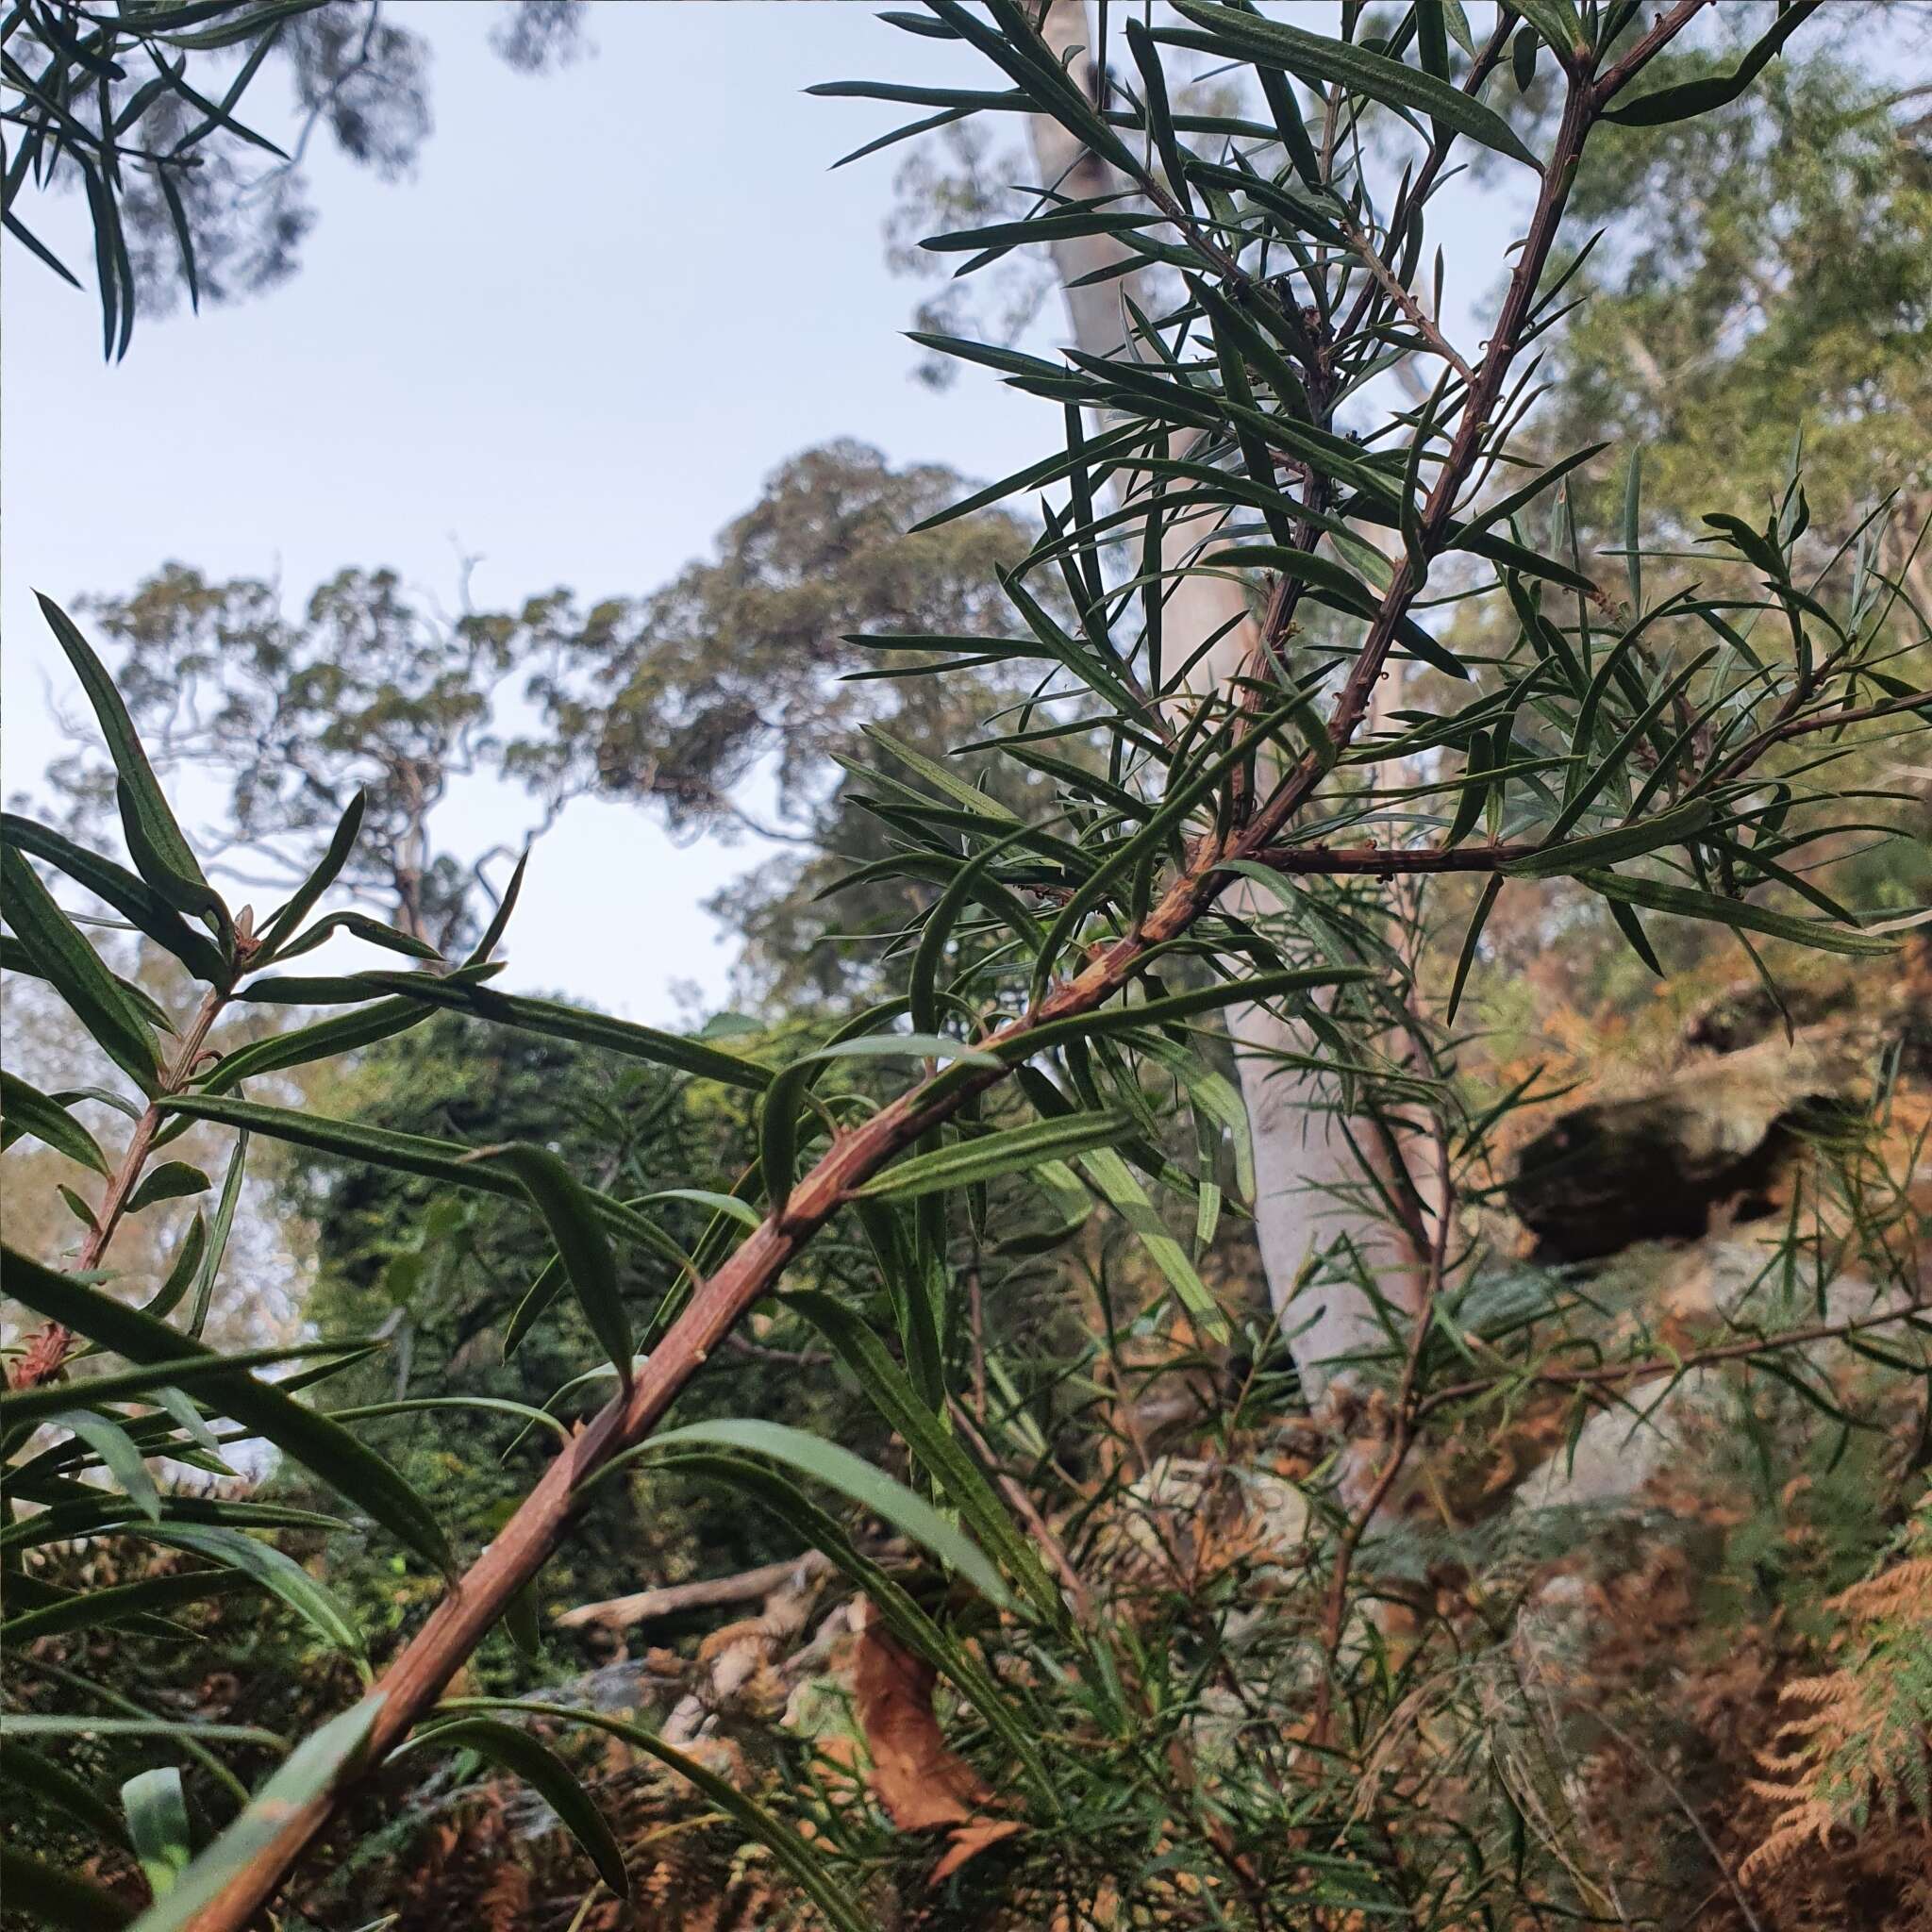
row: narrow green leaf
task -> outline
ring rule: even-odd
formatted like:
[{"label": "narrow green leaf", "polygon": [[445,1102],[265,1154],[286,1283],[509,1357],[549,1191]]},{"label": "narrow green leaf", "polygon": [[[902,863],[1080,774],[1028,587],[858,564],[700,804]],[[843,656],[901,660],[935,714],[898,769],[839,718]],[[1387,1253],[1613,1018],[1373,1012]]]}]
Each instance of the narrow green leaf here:
[{"label": "narrow green leaf", "polygon": [[761,1091],[772,1076],[771,1069],[692,1038],[672,1034],[559,1003],[502,993],[473,982],[431,975],[374,973],[362,975],[373,988],[429,1005],[466,1011],[497,1024],[568,1040],[738,1087]]},{"label": "narrow green leaf", "polygon": [[955,924],[995,861],[1009,854],[1024,835],[1017,832],[981,850],[958,870],[925,918],[908,974],[908,1008],[913,1025],[923,1031],[937,1032],[941,1017],[937,999],[937,981],[940,965]]},{"label": "narrow green leaf", "polygon": [[228,969],[220,951],[207,936],[187,924],[170,903],[139,876],[108,859],[81,847],[63,835],[15,813],[0,813],[0,839],[19,851],[51,864],[118,912],[183,964],[193,976],[207,984],[226,984]]},{"label": "narrow green leaf", "polygon": [[636,1205],[642,1206],[660,1200],[678,1200],[708,1208],[754,1230],[762,1224],[763,1218],[756,1208],[740,1197],[712,1191],[693,1188],[674,1188],[658,1191],[641,1197]]},{"label": "narrow green leaf", "polygon": [[8,1737],[152,1737],[221,1740],[281,1748],[287,1743],[279,1734],[258,1726],[143,1717],[97,1717],[83,1713],[0,1713],[0,1734]]},{"label": "narrow green leaf", "polygon": [[[15,1480],[8,1485],[21,1499],[47,1505],[34,1514],[19,1517],[0,1532],[0,1546],[25,1549],[58,1541],[76,1541],[107,1532],[126,1533],[129,1529],[125,1502],[117,1495],[79,1482],[42,1478],[31,1483]],[[208,1523],[230,1527],[311,1529],[336,1533],[353,1527],[341,1518],[274,1505],[219,1501],[171,1493],[163,1497],[163,1522]]]},{"label": "narrow green leaf", "polygon": [[302,1567],[273,1545],[231,1528],[171,1524],[142,1532],[149,1539],[190,1551],[250,1576],[262,1588],[280,1599],[329,1644],[349,1656],[368,1674],[368,1658],[360,1633],[338,1599]]},{"label": "narrow green leaf", "polygon": [[170,1390],[179,1391],[255,1367],[317,1357],[350,1359],[362,1357],[382,1344],[366,1342],[317,1341],[286,1344],[218,1356],[208,1352],[158,1361],[141,1368],[0,1393],[0,1431],[39,1424],[62,1407],[158,1400]]},{"label": "narrow green leaf", "polygon": [[931,13],[998,65],[1043,112],[1059,122],[1087,147],[1133,178],[1137,166],[1136,158],[1081,89],[1058,64],[1040,36],[1032,17],[1010,0],[982,0],[991,21],[958,0],[926,0]]},{"label": "narrow green leaf", "polygon": [[1237,1087],[1183,1043],[1160,1035],[1129,1035],[1134,1051],[1155,1059],[1178,1080],[1192,1102],[1219,1124],[1228,1136],[1232,1147],[1238,1195],[1244,1202],[1253,1203],[1256,1183],[1252,1137],[1247,1110]]},{"label": "narrow green leaf", "polygon": [[148,821],[142,815],[134,793],[124,779],[117,782],[117,792],[123,822],[123,832],[137,871],[171,907],[207,922],[221,937],[225,951],[231,948],[233,924],[225,901],[210,886],[178,875],[156,847],[150,835]]},{"label": "narrow green leaf", "polygon": [[767,1457],[837,1491],[890,1524],[959,1574],[992,1603],[1003,1606],[1011,1600],[998,1574],[976,1545],[920,1496],[841,1445],[786,1424],[754,1419],[718,1419],[693,1423],[659,1434],[604,1466],[591,1481],[600,1481],[639,1454],[657,1454],[684,1444],[737,1450]]},{"label": "narrow green leaf", "polygon": [[127,1825],[127,1835],[155,1900],[165,1899],[192,1860],[193,1847],[179,1768],[169,1766],[142,1772],[122,1784],[121,1796]]},{"label": "narrow green leaf", "polygon": [[1590,42],[1571,0],[1510,0],[1515,8],[1566,64],[1572,58],[1588,55],[1591,50]]},{"label": "narrow green leaf", "polygon": [[[36,593],[40,607],[87,693],[125,794],[122,802],[125,824],[138,827],[142,839],[174,881],[214,895],[162,792],[131,720],[108,671],[64,611],[43,593]],[[148,881],[162,891],[158,880]]]},{"label": "narrow green leaf", "polygon": [[479,965],[490,960],[503,938],[519,898],[530,855],[530,848],[526,846],[514,868],[502,898],[477,944],[464,963],[468,965]]},{"label": "narrow green leaf", "polygon": [[171,168],[162,166],[155,169],[154,175],[166,203],[176,243],[181,269],[190,292],[192,311],[198,313],[200,287],[191,225]]},{"label": "narrow green leaf", "polygon": [[437,1008],[418,1000],[393,997],[375,1001],[366,1007],[260,1040],[225,1054],[201,1079],[202,1091],[214,1095],[229,1091],[245,1080],[350,1053],[425,1023]]},{"label": "narrow green leaf", "polygon": [[1043,1158],[1061,1158],[1137,1135],[1138,1124],[1125,1112],[1072,1114],[952,1142],[932,1153],[914,1156],[890,1166],[857,1191],[870,1198],[908,1199],[989,1180],[1007,1174],[1028,1169]]},{"label": "narrow green leaf", "polygon": [[46,245],[20,220],[10,208],[4,211],[4,228],[22,242],[44,264],[77,291],[82,290],[84,285]]},{"label": "narrow green leaf", "polygon": [[1701,890],[1602,871],[1589,871],[1578,874],[1579,882],[1606,897],[1651,909],[1780,938],[1819,950],[1854,956],[1875,957],[1896,951],[1896,941],[1840,925],[1776,913],[1745,901],[1722,897]]},{"label": "narrow green leaf", "polygon": [[[501,1626],[508,1637],[520,1658],[526,1664],[541,1663],[542,1652],[542,1632],[536,1593],[537,1582],[534,1578],[511,1596],[501,1620]],[[566,1428],[563,1432],[567,1441],[569,1433]],[[547,1423],[556,1419],[545,1417]]]},{"label": "narrow green leaf", "polygon": [[47,1417],[49,1425],[66,1429],[92,1448],[120,1487],[126,1499],[153,1524],[160,1523],[162,1511],[158,1491],[141,1452],[122,1426],[107,1417],[85,1409],[65,1408]]},{"label": "narrow green leaf", "polygon": [[1518,27],[1511,42],[1511,69],[1519,93],[1525,95],[1533,85],[1538,57],[1541,42],[1534,27],[1525,23]]},{"label": "narrow green leaf", "polygon": [[1141,76],[1144,111],[1154,142],[1167,174],[1170,192],[1183,203],[1191,206],[1188,175],[1188,158],[1175,133],[1165,77],[1158,50],[1145,25],[1130,15],[1124,24],[1128,48]]},{"label": "narrow green leaf", "polygon": [[125,1212],[134,1213],[161,1203],[193,1196],[207,1191],[212,1185],[207,1174],[188,1163],[179,1161],[165,1161],[148,1171],[127,1200]]},{"label": "narrow green leaf", "polygon": [[1610,447],[1607,441],[1589,445],[1559,460],[1485,508],[1461,527],[1464,537],[1482,534],[1494,525],[1505,523],[1530,505],[1559,479]]},{"label": "narrow green leaf", "polygon": [[944,233],[922,239],[919,245],[926,251],[943,253],[970,253],[985,250],[1002,251],[1030,243],[1045,243],[1099,234],[1127,234],[1158,223],[1158,215],[1130,211],[1091,209],[1065,212],[1050,210],[1025,220],[991,224],[975,229]]},{"label": "narrow green leaf", "polygon": [[[1074,1040],[1089,1040],[1157,1024],[1170,1024],[1239,1003],[1254,1004],[1367,981],[1376,976],[1372,967],[1284,969],[1224,981],[1133,1004],[1110,1006],[1033,1026],[1008,1039],[989,1042],[1001,1060],[1011,1065]],[[1230,871],[1245,871],[1244,865],[1234,865]]]},{"label": "narrow green leaf", "polygon": [[1016,816],[1010,809],[942,766],[898,741],[878,726],[862,726],[865,736],[945,795],[974,812],[1011,824],[1016,822]]},{"label": "narrow green leaf", "polygon": [[225,1173],[208,1245],[196,1281],[195,1296],[188,1327],[189,1336],[198,1340],[204,1329],[230,1235],[245,1173],[250,1136],[245,1130],[237,1135],[235,1147]]},{"label": "narrow green leaf", "polygon": [[[415,1174],[454,1186],[513,1199],[526,1198],[521,1181],[477,1158],[480,1150],[460,1143],[389,1130],[304,1111],[203,1093],[166,1095],[164,1110],[256,1131],[334,1157]],[[591,1209],[608,1229],[647,1247],[690,1275],[692,1263],[663,1230],[631,1207],[604,1194],[586,1191]]]},{"label": "narrow green leaf", "polygon": [[1530,857],[1509,862],[1500,869],[1507,876],[1543,878],[1578,874],[1592,868],[1612,864],[1673,844],[1687,842],[1707,828],[1716,809],[1708,800],[1696,800],[1657,816],[1549,846]]},{"label": "narrow green leaf", "polygon": [[244,1810],[179,1878],[166,1899],[158,1901],[137,1923],[137,1932],[183,1932],[237,1874],[276,1841],[291,1815],[325,1794],[362,1750],[385,1699],[378,1691],[325,1724],[303,1741],[258,1791]]},{"label": "narrow green leaf", "polygon": [[192,1399],[178,1388],[167,1387],[157,1391],[156,1403],[177,1426],[190,1442],[201,1449],[222,1474],[233,1474],[222,1457],[222,1445]]},{"label": "narrow green leaf", "polygon": [[616,1262],[608,1236],[593,1213],[589,1194],[556,1154],[528,1143],[514,1143],[488,1151],[488,1157],[513,1173],[545,1221],[574,1291],[591,1326],[624,1385],[628,1386],[634,1341],[632,1324],[621,1294]]},{"label": "narrow green leaf", "polygon": [[325,916],[280,947],[275,957],[283,961],[319,948],[339,932],[345,932],[384,949],[424,960],[437,960],[442,957],[435,946],[427,941],[355,910],[341,910]]},{"label": "narrow green leaf", "polygon": [[91,1134],[61,1106],[17,1076],[0,1071],[0,1121],[4,1121],[5,1145],[23,1134],[29,1136],[105,1177],[109,1172],[107,1159]]},{"label": "narrow green leaf", "polygon": [[1625,125],[1657,126],[1703,114],[1739,99],[1790,36],[1821,4],[1823,0],[1794,0],[1730,74],[1684,82],[1659,89],[1606,110],[1605,119]]},{"label": "narrow green leaf", "polygon": [[1227,1322],[1193,1265],[1184,1245],[1168,1231],[1150,1197],[1121,1156],[1109,1148],[1083,1155],[1078,1164],[1133,1233],[1173,1288],[1201,1334],[1210,1341],[1225,1340],[1229,1332]]},{"label": "narrow green leaf", "polygon": [[563,1291],[567,1279],[560,1257],[553,1257],[539,1273],[519,1303],[505,1332],[501,1351],[502,1359],[508,1361],[536,1324]]},{"label": "narrow green leaf", "polygon": [[1422,65],[1429,73],[1446,81],[1450,78],[1447,23],[1443,9],[1432,0],[1418,0],[1411,9]]},{"label": "narrow green leaf", "polygon": [[1624,938],[1645,966],[1659,979],[1667,976],[1633,908],[1617,900],[1606,900],[1607,908]]},{"label": "narrow green leaf", "polygon": [[330,1410],[331,1419],[341,1423],[372,1419],[391,1415],[448,1409],[480,1410],[511,1415],[529,1424],[547,1429],[567,1442],[570,1437],[569,1427],[549,1412],[511,1399],[475,1395],[455,1395],[404,1398]]},{"label": "narrow green leaf", "polygon": [[143,1306],[142,1311],[157,1320],[164,1319],[185,1298],[197,1278],[208,1238],[207,1218],[197,1210],[176,1243],[166,1277],[154,1297]]},{"label": "narrow green leaf", "polygon": [[57,1184],[57,1191],[75,1218],[92,1234],[100,1232],[99,1224],[93,1209],[83,1197],[64,1184]]},{"label": "narrow green leaf", "polygon": [[4,891],[6,919],[42,975],[56,988],[94,1041],[146,1094],[158,1090],[161,1063],[144,1016],[55,901],[25,858],[11,844],[0,849],[0,891]]},{"label": "narrow green leaf", "polygon": [[[1274,20],[1204,0],[1173,0],[1177,12],[1208,31],[1217,50],[1284,69],[1315,86],[1339,85],[1383,105],[1413,108],[1502,154],[1535,168],[1538,160],[1501,115],[1449,82],[1360,46],[1313,34]],[[1194,45],[1194,40],[1162,32],[1156,37]]]},{"label": "narrow green leaf", "polygon": [[366,791],[358,790],[341,818],[322,859],[290,899],[273,914],[262,933],[262,946],[256,962],[263,966],[278,956],[283,941],[296,933],[304,918],[340,874],[353,849],[366,811]]},{"label": "narrow green leaf", "polygon": [[1625,566],[1633,615],[1642,616],[1642,576],[1641,549],[1641,475],[1642,454],[1641,446],[1632,449],[1626,475],[1623,517],[1623,532]]}]

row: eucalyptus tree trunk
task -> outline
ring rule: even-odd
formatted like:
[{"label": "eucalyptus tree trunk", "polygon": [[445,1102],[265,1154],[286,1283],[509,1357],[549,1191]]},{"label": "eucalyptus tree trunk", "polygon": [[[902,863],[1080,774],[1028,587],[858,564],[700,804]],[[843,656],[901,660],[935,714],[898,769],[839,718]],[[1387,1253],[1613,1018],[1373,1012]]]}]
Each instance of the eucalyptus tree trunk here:
[{"label": "eucalyptus tree trunk", "polygon": [[[1310,1054],[1314,1044],[1305,1029],[1257,1007],[1240,1005],[1225,1009],[1255,1147],[1257,1232],[1273,1306],[1289,1332],[1297,1365],[1311,1398],[1331,1379],[1333,1359],[1383,1336],[1367,1298],[1352,1283],[1339,1281],[1297,1294],[1311,1255],[1345,1237],[1391,1281],[1400,1266],[1383,1224],[1334,1192],[1359,1179],[1359,1169],[1319,1080],[1284,1063],[1283,1057]],[[1209,637],[1218,639],[1191,674],[1194,690],[1219,690],[1248,667],[1258,650],[1258,634],[1241,587],[1231,576],[1193,574],[1174,578],[1165,594],[1163,626],[1174,662],[1186,662]],[[1092,282],[1082,279],[1118,265],[1125,251],[1111,234],[1056,239],[1052,245],[1074,342],[1095,357],[1132,357],[1124,295],[1136,291],[1135,273]],[[1126,185],[1114,169],[1051,117],[1029,117],[1040,186],[1075,199],[1124,192]],[[1055,56],[1097,101],[1100,94],[1086,0],[1051,0],[1041,29]],[[1212,533],[1200,523],[1177,517],[1163,533],[1161,562],[1168,571],[1187,566]],[[1266,918],[1274,902],[1243,880],[1224,893],[1221,904],[1246,920]],[[1399,1302],[1399,1287],[1384,1290]]]}]

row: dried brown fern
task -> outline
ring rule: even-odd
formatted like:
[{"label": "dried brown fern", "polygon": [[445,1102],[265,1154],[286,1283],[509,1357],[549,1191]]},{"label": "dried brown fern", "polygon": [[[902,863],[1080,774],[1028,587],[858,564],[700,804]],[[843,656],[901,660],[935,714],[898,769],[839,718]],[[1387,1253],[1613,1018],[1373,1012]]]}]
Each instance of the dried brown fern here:
[{"label": "dried brown fern", "polygon": [[1792,1711],[1757,1759],[1767,1776],[1750,1781],[1749,1790],[1779,1807],[1770,1828],[1740,1867],[1742,1879],[1761,1888],[1810,1849],[1830,1847],[1835,1834],[1862,1832],[1875,1814],[1898,1824],[1910,1811],[1932,1835],[1932,1509],[1923,1507],[1904,1541],[1900,1559],[1829,1601],[1829,1607],[1848,1621],[1839,1641],[1844,1660],[1828,1674],[1793,1679],[1781,1689],[1780,1702]]}]

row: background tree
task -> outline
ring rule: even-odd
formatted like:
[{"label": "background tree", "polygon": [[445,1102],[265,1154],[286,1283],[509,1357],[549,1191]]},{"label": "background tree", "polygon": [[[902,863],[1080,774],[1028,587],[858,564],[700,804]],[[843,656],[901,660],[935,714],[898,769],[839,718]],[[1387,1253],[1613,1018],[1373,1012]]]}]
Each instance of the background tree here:
[{"label": "background tree", "polygon": [[[1694,541],[1699,508],[1727,499],[1744,515],[1780,488],[1800,431],[1809,494],[1818,508],[1811,541],[1826,556],[1869,502],[1898,492],[1883,564],[1932,607],[1926,549],[1914,541],[1932,507],[1926,456],[1932,438],[1932,44],[1915,9],[1832,9],[1824,39],[1771,64],[1748,100],[1653,131],[1614,129],[1592,155],[1576,189],[1579,232],[1601,226],[1607,234],[1571,285],[1581,303],[1557,338],[1553,390],[1540,410],[1540,430],[1552,449],[1603,437],[1641,451],[1645,511]],[[1659,71],[1682,85],[1723,73],[1769,9],[1726,8],[1707,43],[1674,49]],[[1613,545],[1621,516],[1618,477],[1601,460],[1585,470],[1584,539]]]},{"label": "background tree", "polygon": [[[249,886],[285,893],[300,883],[309,866],[291,856],[332,829],[359,793],[367,831],[336,883],[394,919],[405,933],[448,953],[475,931],[475,878],[469,858],[439,848],[436,821],[454,783],[502,771],[509,750],[494,723],[498,689],[518,663],[514,620],[469,612],[449,619],[406,590],[392,571],[346,569],[313,591],[296,619],[284,614],[280,587],[254,578],[212,584],[192,568],[171,563],[125,595],[90,603],[104,634],[125,646],[118,673],[127,705],[162,769],[213,774],[225,782],[222,864]],[[113,771],[79,752],[53,770],[54,781],[85,811],[111,806]],[[539,809],[553,814],[560,803],[553,795]]]},{"label": "background tree", "polygon": [[[874,971],[874,949],[844,939],[904,927],[934,894],[858,879],[828,903],[819,895],[860,863],[886,856],[893,829],[862,802],[877,791],[867,772],[895,761],[863,736],[875,727],[922,757],[940,757],[967,735],[972,722],[1024,701],[1030,682],[981,650],[1007,625],[996,579],[1020,562],[1028,544],[1017,518],[997,509],[922,528],[958,500],[967,483],[942,465],[891,466],[877,450],[844,441],[804,453],[770,476],[758,505],[722,531],[714,553],[648,597],[607,600],[584,611],[561,593],[525,607],[525,636],[557,674],[532,683],[549,726],[548,741],[519,746],[509,768],[533,781],[628,798],[662,811],[674,831],[731,834],[740,825],[798,845],[719,893],[710,909],[746,938],[738,975],[744,993],[784,1009],[802,997],[846,998]],[[1040,773],[989,751],[959,760],[960,774],[1024,814],[1043,809]],[[958,641],[929,659],[945,673],[905,681],[865,637],[931,634]]]},{"label": "background tree", "polygon": [[[315,216],[302,165],[313,139],[322,132],[344,158],[390,181],[407,175],[431,128],[426,42],[374,0],[226,0],[142,6],[137,0],[38,0],[9,10],[4,29],[5,76],[0,89],[11,132],[5,174],[6,228],[32,256],[78,289],[80,279],[37,234],[27,218],[35,193],[84,191],[89,205],[107,354],[125,355],[137,308],[164,314],[185,291],[192,303],[233,301],[268,291],[293,273]],[[582,0],[514,0],[494,9],[490,43],[511,67],[534,74],[575,57],[581,46]],[[259,119],[258,75],[279,66],[292,92],[294,140],[289,150],[240,119],[243,94]]]},{"label": "background tree", "polygon": [[[638,800],[685,837],[753,831],[816,850],[881,857],[886,829],[848,801],[862,786],[840,762],[878,758],[862,735],[872,725],[929,755],[1028,686],[964,645],[934,659],[955,669],[909,683],[879,678],[881,654],[853,641],[867,632],[931,633],[976,641],[1001,628],[996,573],[1018,565],[1027,542],[1016,519],[997,509],[919,532],[967,487],[943,465],[891,466],[878,451],[844,441],[803,453],[774,473],[756,506],[721,533],[715,552],[658,591],[587,601],[559,589],[506,608],[447,616],[388,570],[347,569],[311,593],[298,617],[285,614],[280,587],[255,578],[212,585],[190,566],[170,564],[128,593],[87,602],[105,638],[119,645],[117,680],[159,768],[219,774],[227,785],[225,866],[252,884],[286,889],[300,878],[286,854],[333,825],[358,791],[371,832],[338,881],[446,953],[475,930],[480,865],[502,855],[451,849],[450,790],[481,777],[504,777],[531,793],[535,837],[580,795]],[[746,991],[841,991],[859,956],[828,939],[834,926],[865,930],[918,910],[897,889],[822,906],[814,896],[833,876],[823,859],[777,860],[722,897],[719,909],[765,936],[746,960]],[[110,809],[114,774],[98,758],[76,753],[52,774],[77,811]],[[1019,809],[1041,786],[1024,766],[985,756],[965,762]]]},{"label": "background tree", "polygon": [[[714,557],[694,562],[658,591],[580,606],[562,591],[525,607],[525,642],[540,668],[531,694],[545,707],[549,744],[521,746],[511,769],[569,789],[640,799],[662,808],[674,831],[744,824],[782,837],[806,838],[828,793],[834,759],[856,751],[863,725],[893,719],[923,737],[917,709],[940,702],[924,690],[849,680],[847,673],[878,666],[852,639],[870,630],[988,636],[1004,621],[994,575],[1025,554],[1018,522],[998,510],[922,532],[917,526],[956,502],[964,479],[941,464],[891,466],[879,451],[847,441],[802,453],[769,476],[758,504],[720,533]],[[769,782],[774,808],[763,821],[743,795],[753,776]]]}]

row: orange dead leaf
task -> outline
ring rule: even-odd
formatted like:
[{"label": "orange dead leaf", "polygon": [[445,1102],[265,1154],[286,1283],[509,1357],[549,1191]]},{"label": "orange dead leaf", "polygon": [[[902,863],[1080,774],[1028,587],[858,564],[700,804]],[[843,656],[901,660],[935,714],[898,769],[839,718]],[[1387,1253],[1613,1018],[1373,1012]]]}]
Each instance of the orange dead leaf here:
[{"label": "orange dead leaf", "polygon": [[946,1748],[931,1704],[937,1675],[932,1666],[905,1649],[880,1626],[868,1603],[854,1659],[855,1702],[873,1766],[871,1786],[895,1824],[905,1830],[973,1823],[991,1794],[965,1761]]},{"label": "orange dead leaf", "polygon": [[927,1880],[929,1887],[936,1887],[988,1847],[1024,1829],[1024,1822],[1017,1820],[981,1819],[957,1827],[950,1834],[948,1848],[935,1865]]}]

